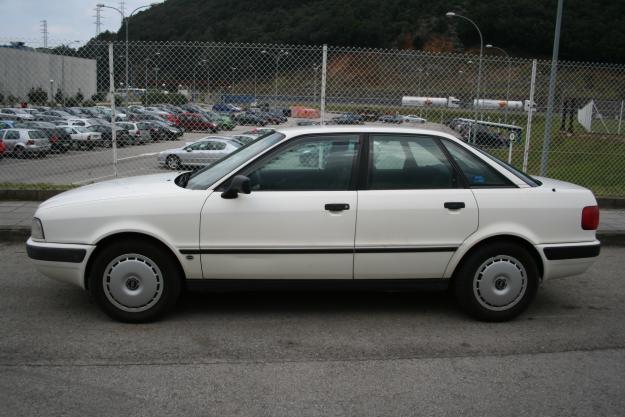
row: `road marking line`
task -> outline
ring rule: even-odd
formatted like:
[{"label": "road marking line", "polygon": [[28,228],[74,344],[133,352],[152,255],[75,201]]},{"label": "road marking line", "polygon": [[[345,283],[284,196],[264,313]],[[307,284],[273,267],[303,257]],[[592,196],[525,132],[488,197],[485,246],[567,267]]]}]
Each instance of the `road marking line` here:
[{"label": "road marking line", "polygon": [[134,159],[139,158],[146,156],[153,156],[158,154],[160,152],[154,152],[152,153],[146,153],[138,155],[120,158],[117,159],[118,162],[124,160]]}]

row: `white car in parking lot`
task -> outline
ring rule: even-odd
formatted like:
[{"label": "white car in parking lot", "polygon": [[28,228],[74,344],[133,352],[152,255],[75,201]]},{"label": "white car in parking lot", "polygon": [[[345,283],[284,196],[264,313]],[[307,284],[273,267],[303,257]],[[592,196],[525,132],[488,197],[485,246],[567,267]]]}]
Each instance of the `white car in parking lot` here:
[{"label": "white car in parking lot", "polygon": [[450,287],[464,310],[478,319],[496,321],[512,319],[528,307],[542,281],[586,272],[599,254],[600,244],[594,235],[600,219],[596,199],[590,191],[577,185],[546,178],[532,178],[445,133],[425,129],[349,126],[281,128],[239,149],[215,164],[195,173],[169,173],[120,179],[98,183],[67,191],[39,205],[26,250],[42,274],[88,289],[106,313],[119,320],[139,323],[160,317],[174,305],[182,288],[279,285],[303,288],[311,285],[353,288],[413,288],[420,285]]}]

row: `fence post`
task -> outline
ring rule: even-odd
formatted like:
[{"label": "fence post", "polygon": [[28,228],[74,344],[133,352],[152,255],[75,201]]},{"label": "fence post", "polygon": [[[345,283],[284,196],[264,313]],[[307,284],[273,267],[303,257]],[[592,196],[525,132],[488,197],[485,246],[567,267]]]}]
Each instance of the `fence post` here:
[{"label": "fence post", "polygon": [[327,67],[327,45],[324,43],[322,53],[322,66],[321,73],[322,77],[321,80],[320,103],[320,111],[321,125],[325,125],[325,116],[326,94]]},{"label": "fence post", "polygon": [[619,116],[618,133],[616,134],[620,134],[621,132],[621,127],[622,123],[625,100],[622,100],[620,110]]},{"label": "fence post", "polygon": [[535,58],[532,62],[532,67],[530,88],[530,92],[528,110],[528,117],[526,131],[526,138],[524,151],[523,164],[522,171],[527,172],[528,161],[528,157],[530,145],[531,135],[532,122],[533,110],[534,97],[535,93],[536,75],[537,69],[537,61]]},{"label": "fence post", "polygon": [[112,141],[113,164],[114,172],[114,176],[117,177],[117,160],[116,137],[116,119],[115,97],[114,76],[114,60],[113,43],[109,41],[109,93],[111,97],[111,107],[112,113],[111,117]]}]

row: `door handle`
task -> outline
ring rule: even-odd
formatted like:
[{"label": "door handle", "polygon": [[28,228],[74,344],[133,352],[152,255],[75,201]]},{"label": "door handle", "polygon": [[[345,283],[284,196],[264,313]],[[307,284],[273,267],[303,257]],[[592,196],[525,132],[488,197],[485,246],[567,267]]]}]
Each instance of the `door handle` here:
[{"label": "door handle", "polygon": [[444,205],[445,208],[451,210],[458,210],[466,207],[464,202],[445,202]]},{"label": "door handle", "polygon": [[332,211],[340,211],[349,210],[350,207],[349,204],[341,203],[337,203],[335,204],[325,204],[325,210]]}]

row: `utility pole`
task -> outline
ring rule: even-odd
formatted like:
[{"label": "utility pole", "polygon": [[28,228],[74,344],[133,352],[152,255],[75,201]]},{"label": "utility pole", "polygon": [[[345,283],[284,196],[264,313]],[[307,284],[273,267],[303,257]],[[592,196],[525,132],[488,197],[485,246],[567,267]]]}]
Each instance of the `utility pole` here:
[{"label": "utility pole", "polygon": [[44,48],[48,48],[48,31],[47,20],[42,20],[41,23],[41,32],[43,36],[43,46]]}]

